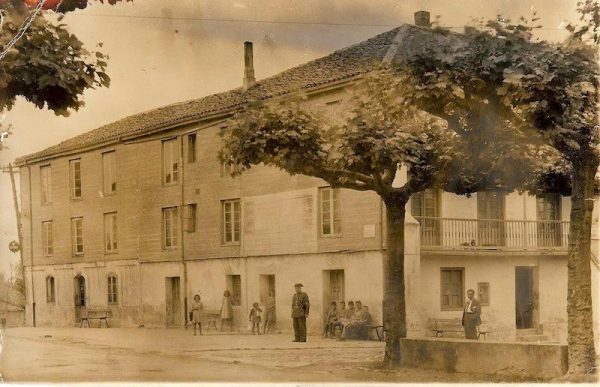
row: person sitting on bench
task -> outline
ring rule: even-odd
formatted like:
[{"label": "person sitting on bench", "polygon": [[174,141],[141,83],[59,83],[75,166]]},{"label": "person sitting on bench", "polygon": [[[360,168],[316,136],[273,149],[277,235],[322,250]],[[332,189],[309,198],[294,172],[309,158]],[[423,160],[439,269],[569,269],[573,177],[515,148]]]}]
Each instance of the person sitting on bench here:
[{"label": "person sitting on bench", "polygon": [[[361,301],[356,301],[355,306],[356,311],[353,316],[351,320],[346,323],[343,328],[340,340],[346,340],[346,338],[365,338],[365,335],[368,339],[368,329],[371,325],[372,320],[367,306],[363,307]],[[365,327],[366,328],[366,335],[365,332]]]},{"label": "person sitting on bench", "polygon": [[339,325],[342,331],[344,326],[344,325],[349,322],[352,318],[355,312],[354,303],[353,301],[349,301],[348,304],[348,308],[346,308],[343,314],[341,312],[339,315]]},{"label": "person sitting on bench", "polygon": [[333,338],[335,335],[335,326],[339,324],[339,316],[336,302],[332,300],[330,308],[327,314],[324,326],[323,337],[328,337],[328,335]]}]

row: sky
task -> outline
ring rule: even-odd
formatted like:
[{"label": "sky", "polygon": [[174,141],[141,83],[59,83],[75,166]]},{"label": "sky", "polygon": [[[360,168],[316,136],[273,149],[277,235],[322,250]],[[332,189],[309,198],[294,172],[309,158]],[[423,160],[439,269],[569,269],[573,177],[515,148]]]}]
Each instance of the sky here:
[{"label": "sky", "polygon": [[[204,96],[241,86],[243,77],[243,41],[254,41],[254,62],[256,78],[261,79],[384,32],[404,23],[413,23],[413,13],[419,10],[428,10],[434,19],[439,15],[439,24],[460,31],[475,18],[492,19],[500,14],[515,20],[522,16],[529,17],[536,10],[544,28],[537,31],[539,38],[556,41],[565,39],[564,21],[577,21],[576,0],[245,0],[136,0],[114,6],[98,4],[67,14],[62,21],[90,50],[98,49],[109,56],[108,74],[111,78],[111,88],[89,90],[84,94],[85,106],[68,117],[60,117],[45,109],[38,109],[21,99],[14,108],[6,113],[3,124],[13,124],[13,134],[4,142],[8,149],[0,150],[0,165],[6,165],[17,157],[32,153],[126,116],[168,104]],[[18,239],[9,174],[0,173],[0,272],[9,272],[10,264],[18,261],[19,255],[8,251],[8,242]]]}]

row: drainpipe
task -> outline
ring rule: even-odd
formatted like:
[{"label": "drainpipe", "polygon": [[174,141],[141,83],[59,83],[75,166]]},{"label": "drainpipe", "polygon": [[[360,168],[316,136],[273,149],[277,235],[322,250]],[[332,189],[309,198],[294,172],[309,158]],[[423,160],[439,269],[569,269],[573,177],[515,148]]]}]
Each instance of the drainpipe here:
[{"label": "drainpipe", "polygon": [[[188,316],[188,288],[187,267],[185,259],[184,227],[184,223],[183,216],[180,216],[180,223],[181,257],[181,261],[183,266],[184,296],[184,328],[187,328]],[[184,192],[184,176],[184,149],[183,140],[184,136],[182,135],[180,138],[180,154],[181,176],[181,181],[180,185],[181,189],[181,210],[182,214],[185,209]]]},{"label": "drainpipe", "polygon": [[[32,306],[32,319],[33,327],[36,327],[36,312],[35,293],[34,289],[33,268],[33,221],[32,198],[31,167],[27,165],[28,172],[29,188],[29,193],[30,227],[30,274],[31,284]],[[22,279],[25,281],[25,278]]]}]

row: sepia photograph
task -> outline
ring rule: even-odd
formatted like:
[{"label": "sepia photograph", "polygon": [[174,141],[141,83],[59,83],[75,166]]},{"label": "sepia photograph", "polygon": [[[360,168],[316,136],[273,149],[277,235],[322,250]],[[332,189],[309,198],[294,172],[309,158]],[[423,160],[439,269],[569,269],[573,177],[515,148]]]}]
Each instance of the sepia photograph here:
[{"label": "sepia photograph", "polygon": [[0,0],[0,382],[10,384],[125,384],[312,385],[477,384],[599,384],[600,351],[600,0]]}]

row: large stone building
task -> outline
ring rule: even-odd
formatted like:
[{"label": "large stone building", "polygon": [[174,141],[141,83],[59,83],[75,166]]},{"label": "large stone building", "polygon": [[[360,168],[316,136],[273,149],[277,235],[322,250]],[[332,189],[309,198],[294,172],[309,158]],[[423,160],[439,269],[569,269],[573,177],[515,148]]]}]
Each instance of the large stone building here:
[{"label": "large stone building", "polygon": [[[349,87],[365,73],[378,69],[382,62],[418,46],[410,38],[426,31],[426,27],[406,25],[259,82],[254,82],[249,50],[243,88],[171,105],[121,119],[19,160],[27,291],[27,321],[39,325],[76,325],[83,306],[109,308],[112,326],[183,326],[187,304],[196,293],[201,295],[206,309],[219,310],[224,289],[230,290],[235,301],[235,325],[244,327],[248,310],[254,301],[263,302],[270,291],[275,291],[278,328],[291,329],[290,305],[294,282],[302,282],[311,300],[309,331],[320,332],[325,309],[331,300],[362,300],[380,323],[382,296],[382,257],[385,247],[385,208],[375,193],[333,189],[320,179],[289,175],[273,168],[257,167],[239,177],[231,178],[217,160],[220,138],[236,108],[253,99],[280,98],[301,89],[308,94],[308,105],[332,115],[340,114],[349,96]],[[535,197],[519,193],[481,192],[467,198],[429,190],[413,198],[409,206],[414,218],[407,221],[407,291],[410,334],[430,334],[429,319],[460,317],[467,288],[475,289],[483,305],[482,319],[492,332],[487,339],[513,340],[522,335],[544,334],[549,340],[566,340],[567,250],[570,199],[554,196]],[[598,268],[594,265],[594,291],[597,295]]]}]

